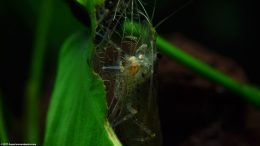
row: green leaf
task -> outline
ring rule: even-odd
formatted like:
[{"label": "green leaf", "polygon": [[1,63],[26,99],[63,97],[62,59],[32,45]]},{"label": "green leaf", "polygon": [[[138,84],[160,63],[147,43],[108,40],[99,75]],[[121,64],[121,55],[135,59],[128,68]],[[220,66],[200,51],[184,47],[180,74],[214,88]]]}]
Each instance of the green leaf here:
[{"label": "green leaf", "polygon": [[67,40],[63,46],[60,54],[58,72],[54,89],[48,113],[46,133],[44,143],[45,146],[63,146],[67,145],[72,146],[116,146],[121,145],[115,136],[106,119],[107,107],[105,97],[105,91],[103,82],[100,77],[95,74],[91,66],[91,60],[94,49],[94,45],[90,36],[90,32],[82,32],[74,35]]}]

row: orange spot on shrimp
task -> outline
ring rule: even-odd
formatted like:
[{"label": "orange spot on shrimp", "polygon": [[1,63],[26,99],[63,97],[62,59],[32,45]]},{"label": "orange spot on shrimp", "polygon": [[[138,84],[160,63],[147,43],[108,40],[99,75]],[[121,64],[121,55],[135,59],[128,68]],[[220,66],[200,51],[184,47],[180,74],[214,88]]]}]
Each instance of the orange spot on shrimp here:
[{"label": "orange spot on shrimp", "polygon": [[135,76],[137,72],[138,72],[140,68],[140,64],[136,63],[135,63],[131,64],[131,65],[128,69],[128,71],[131,76]]}]

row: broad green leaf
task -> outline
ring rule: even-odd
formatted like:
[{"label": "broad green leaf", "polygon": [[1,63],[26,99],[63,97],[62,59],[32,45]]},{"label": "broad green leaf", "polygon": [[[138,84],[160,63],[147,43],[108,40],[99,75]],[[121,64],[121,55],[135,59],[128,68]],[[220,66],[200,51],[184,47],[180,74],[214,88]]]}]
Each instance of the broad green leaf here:
[{"label": "broad green leaf", "polygon": [[91,66],[91,59],[93,54],[94,48],[89,32],[82,32],[74,35],[67,40],[63,46],[60,54],[58,71],[55,85],[48,113],[46,130],[44,144],[46,146],[66,146],[64,145],[73,146],[114,146],[121,145],[115,136],[106,119],[107,105],[106,105],[104,84],[100,77],[95,74]]}]

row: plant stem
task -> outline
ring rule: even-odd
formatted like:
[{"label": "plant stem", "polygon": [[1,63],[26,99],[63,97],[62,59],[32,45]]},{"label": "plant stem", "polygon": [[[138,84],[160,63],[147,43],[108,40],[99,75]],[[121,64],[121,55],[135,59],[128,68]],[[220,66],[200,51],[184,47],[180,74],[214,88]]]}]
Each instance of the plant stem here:
[{"label": "plant stem", "polygon": [[31,67],[29,79],[27,83],[26,96],[26,111],[27,117],[26,121],[27,125],[27,138],[28,142],[37,143],[39,142],[39,111],[38,107],[39,103],[40,89],[41,88],[44,62],[44,58],[46,50],[47,44],[47,37],[49,30],[52,13],[54,0],[42,0],[41,8],[39,12],[35,34],[35,41],[33,47],[33,51],[34,51],[32,55]]},{"label": "plant stem", "polygon": [[243,96],[244,97],[250,102],[254,103],[255,105],[260,106],[260,92],[259,88],[252,86],[253,85],[242,84],[238,82],[231,77],[210,66],[202,61],[193,57],[193,56],[178,48],[161,37],[157,35],[156,43],[159,48],[161,52],[166,54],[172,58],[175,59],[184,65],[195,71],[201,75],[213,81],[238,94]]},{"label": "plant stem", "polygon": [[2,100],[1,90],[0,92],[0,144],[3,143],[8,142],[8,138],[7,133],[5,127],[4,117],[3,113],[4,115],[3,109],[4,111]]}]

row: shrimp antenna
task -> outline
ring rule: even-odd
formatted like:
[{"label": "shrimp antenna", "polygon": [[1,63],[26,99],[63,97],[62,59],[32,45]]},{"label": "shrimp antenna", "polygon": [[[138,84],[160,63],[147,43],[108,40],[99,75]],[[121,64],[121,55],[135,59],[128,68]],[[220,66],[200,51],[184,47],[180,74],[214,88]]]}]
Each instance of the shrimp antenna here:
[{"label": "shrimp antenna", "polygon": [[[146,17],[147,21],[150,23],[151,23],[149,19],[148,18],[149,16],[145,8],[144,7],[144,6],[140,0],[136,0],[138,1],[140,6],[141,6],[143,10],[143,14],[142,15]],[[145,15],[146,15],[147,16],[145,16]]]},{"label": "shrimp antenna", "polygon": [[157,1],[158,0],[154,0],[154,2],[153,6],[154,4],[152,12],[151,19],[153,21],[156,7]]},{"label": "shrimp antenna", "polygon": [[188,5],[192,3],[191,2],[194,0],[190,0],[188,1],[183,5],[174,11],[169,15],[162,20],[154,26],[155,29],[167,20],[171,17],[173,16],[178,12],[183,9]]}]

